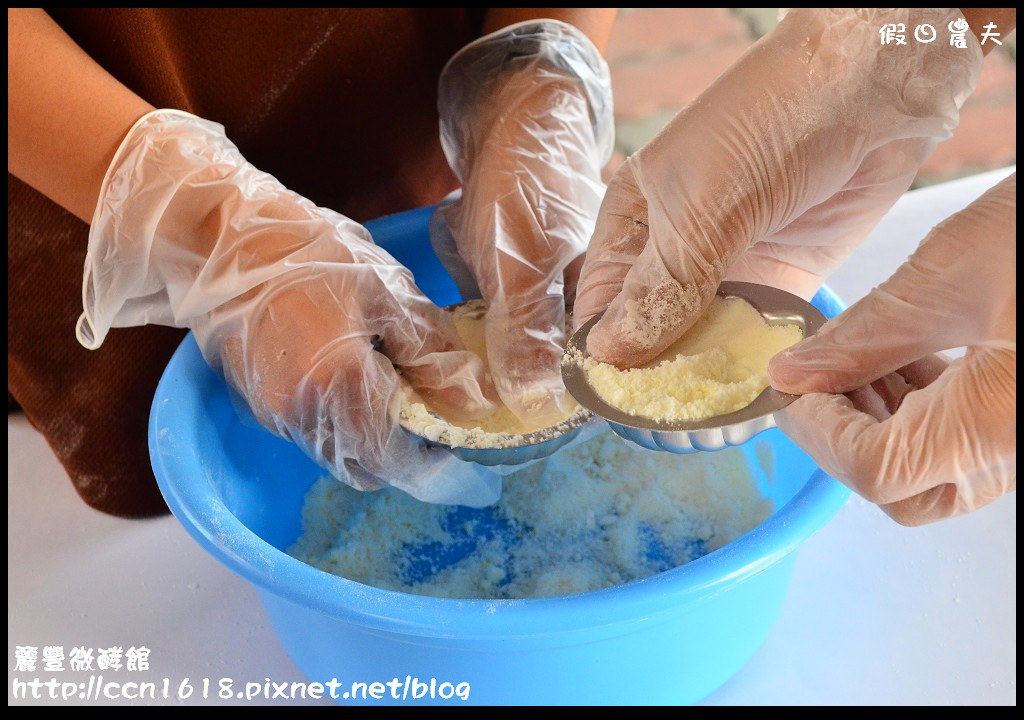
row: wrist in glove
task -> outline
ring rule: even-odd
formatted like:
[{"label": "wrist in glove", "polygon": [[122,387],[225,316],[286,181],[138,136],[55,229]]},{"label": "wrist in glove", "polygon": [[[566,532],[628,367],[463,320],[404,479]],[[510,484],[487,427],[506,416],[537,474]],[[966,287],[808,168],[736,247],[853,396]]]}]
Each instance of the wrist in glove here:
[{"label": "wrist in glove", "polygon": [[488,354],[496,388],[504,403],[523,421],[530,424],[556,423],[573,407],[561,383],[559,371],[564,335],[566,297],[573,297],[580,260],[589,238],[604,189],[599,172],[612,150],[613,130],[610,81],[606,64],[584,34],[563,22],[544,20],[516,24],[465,46],[446,66],[439,81],[439,109],[442,146],[463,187],[461,197],[440,208],[431,225],[433,245],[465,294],[475,291],[488,302],[486,329]]},{"label": "wrist in glove", "polygon": [[[808,339],[774,357],[769,368],[774,388],[803,396],[779,414],[777,424],[825,470],[905,524],[921,524],[974,510],[1016,488],[1016,179],[1014,174],[935,228],[892,277]],[[949,364],[931,353],[967,345],[966,356]]]},{"label": "wrist in glove", "polygon": [[454,417],[482,417],[496,407],[478,358],[462,349],[450,320],[418,291],[409,272],[373,243],[365,228],[337,213],[314,205],[246,162],[218,125],[180,111],[164,110],[145,115],[130,131],[108,169],[91,229],[83,288],[84,311],[77,333],[85,347],[97,348],[111,327],[157,323],[191,328],[208,363],[223,374],[264,426],[295,443],[338,478],[364,490],[393,484],[420,498],[479,504],[496,500],[497,480],[453,465],[450,454],[427,448],[398,427],[392,418],[398,390],[397,366],[422,395]]},{"label": "wrist in glove", "polygon": [[770,284],[810,298],[825,276],[845,260],[908,186],[927,155],[958,123],[958,110],[977,82],[983,54],[975,38],[968,37],[966,50],[936,43],[881,46],[878,31],[886,23],[945,25],[962,17],[957,10],[935,9],[795,9],[647,145],[628,159],[609,185],[580,283],[575,320],[578,326],[605,308],[606,313],[589,335],[589,350],[596,358],[622,366],[635,366],[655,357],[694,323],[724,278]]}]

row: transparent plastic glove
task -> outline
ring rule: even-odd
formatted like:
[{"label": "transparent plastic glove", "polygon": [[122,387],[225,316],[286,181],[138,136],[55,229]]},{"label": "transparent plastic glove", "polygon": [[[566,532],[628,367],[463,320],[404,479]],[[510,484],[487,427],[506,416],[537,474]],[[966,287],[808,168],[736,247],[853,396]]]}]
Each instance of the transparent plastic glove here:
[{"label": "transparent plastic glove", "polygon": [[495,409],[480,361],[461,347],[451,321],[417,289],[409,272],[373,242],[364,227],[332,211],[314,205],[248,163],[218,125],[179,111],[165,110],[147,114],[131,129],[107,172],[91,227],[83,290],[84,313],[78,324],[78,338],[87,348],[98,348],[110,328],[154,323],[191,328],[207,361],[245,399],[256,418],[274,433],[292,441],[336,477],[362,490],[394,485],[423,500],[484,504],[496,500],[501,481],[456,461],[449,453],[425,447],[391,420],[398,400],[398,368],[417,390],[451,416],[480,417]]},{"label": "transparent plastic glove", "polygon": [[[916,525],[974,510],[1016,488],[1016,183],[1015,174],[934,229],[907,262],[890,279],[825,326],[819,334],[774,357],[769,369],[775,388],[804,395],[777,417],[779,426],[825,470],[904,524]],[[966,356],[949,364],[930,353],[967,345]]]},{"label": "transparent plastic glove", "polygon": [[559,421],[571,407],[560,378],[567,298],[571,301],[584,250],[591,235],[603,192],[600,170],[610,155],[613,141],[611,90],[607,66],[589,40],[578,29],[555,20],[519,23],[475,41],[456,54],[442,72],[439,84],[439,107],[442,144],[449,162],[463,184],[461,198],[440,208],[431,225],[435,249],[455,277],[464,295],[484,297],[489,304],[485,330],[491,371],[498,393],[506,405],[525,423],[539,425]]},{"label": "transparent plastic glove", "polygon": [[[795,9],[648,144],[627,160],[608,186],[579,286],[574,319],[578,326],[607,307],[606,314],[589,335],[589,351],[600,360],[631,367],[653,358],[686,331],[709,303],[723,278],[775,285],[809,299],[824,278],[846,258],[909,185],[919,167],[938,141],[947,138],[958,121],[958,110],[975,85],[983,59],[979,44],[969,32],[967,49],[914,42],[913,27],[922,22],[943,30],[962,15],[957,10],[915,9]],[[903,23],[910,34],[907,45],[882,45],[879,30],[887,23]]]}]

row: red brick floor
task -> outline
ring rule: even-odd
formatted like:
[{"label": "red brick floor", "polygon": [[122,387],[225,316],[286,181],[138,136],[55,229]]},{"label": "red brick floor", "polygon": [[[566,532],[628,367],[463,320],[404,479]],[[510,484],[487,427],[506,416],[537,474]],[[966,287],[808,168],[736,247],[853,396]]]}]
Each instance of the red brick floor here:
[{"label": "red brick floor", "polygon": [[[618,137],[616,153],[605,172],[609,175],[625,156],[639,148],[678,111],[707,87],[774,23],[774,9],[676,8],[634,8],[621,10],[607,51],[615,96]],[[1016,81],[1015,34],[1005,39],[1003,47],[988,56],[977,89],[961,110],[960,124],[951,139],[941,143],[922,169],[914,185],[919,186],[1011,164],[1016,159]]]}]

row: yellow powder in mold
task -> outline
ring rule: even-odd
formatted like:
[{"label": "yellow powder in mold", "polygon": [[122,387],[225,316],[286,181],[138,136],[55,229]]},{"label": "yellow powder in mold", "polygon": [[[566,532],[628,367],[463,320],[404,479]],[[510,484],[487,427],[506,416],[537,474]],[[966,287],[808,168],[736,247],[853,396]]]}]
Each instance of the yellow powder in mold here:
[{"label": "yellow powder in mold", "polygon": [[[503,447],[514,441],[515,437],[556,426],[573,416],[580,408],[575,402],[571,402],[569,411],[554,423],[536,424],[524,424],[512,411],[502,404],[494,413],[482,419],[463,421],[441,418],[439,413],[431,408],[409,388],[405,387],[402,396],[401,418],[418,434],[453,446],[484,447]],[[456,307],[452,312],[452,318],[460,338],[467,349],[476,355],[483,361],[486,371],[490,374],[485,335],[485,315],[483,301]]]},{"label": "yellow powder in mold", "polygon": [[804,334],[797,325],[769,325],[754,307],[742,299],[716,297],[700,320],[681,338],[651,362],[636,368],[623,370],[587,357],[583,364],[589,383],[602,400],[631,414],[661,421],[700,420],[737,411],[750,404],[769,384],[766,365],[775,354],[801,340]]},{"label": "yellow powder in mold", "polygon": [[[542,428],[546,425],[526,425],[503,404],[489,416],[480,420],[468,421],[448,420],[455,426],[470,430],[478,428],[489,433],[526,434]],[[454,317],[454,323],[460,338],[467,349],[482,359],[488,372],[490,372],[486,349],[485,326],[484,316],[479,313],[467,313]]]}]

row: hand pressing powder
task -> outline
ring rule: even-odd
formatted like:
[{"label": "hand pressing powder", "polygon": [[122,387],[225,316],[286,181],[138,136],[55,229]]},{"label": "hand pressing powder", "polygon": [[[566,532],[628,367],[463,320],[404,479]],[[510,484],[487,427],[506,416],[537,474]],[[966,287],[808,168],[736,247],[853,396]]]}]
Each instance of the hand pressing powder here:
[{"label": "hand pressing powder", "polygon": [[[399,415],[404,426],[424,437],[455,447],[507,447],[517,444],[519,436],[550,428],[554,436],[561,433],[547,425],[525,424],[503,404],[491,415],[480,420],[464,421],[450,420],[442,417],[435,411],[408,386],[402,389],[402,404]],[[481,300],[458,306],[452,310],[453,320],[460,338],[467,349],[480,357],[489,373],[485,334],[485,306]],[[580,410],[574,402],[572,407],[555,425],[556,427]]]},{"label": "hand pressing powder", "polygon": [[801,340],[804,335],[797,325],[770,326],[755,308],[742,299],[716,297],[702,318],[680,339],[652,361],[637,368],[622,370],[589,357],[582,362],[588,381],[599,397],[609,404],[631,414],[661,421],[696,421],[737,411],[750,404],[769,384],[767,373],[768,362],[777,353]]}]

